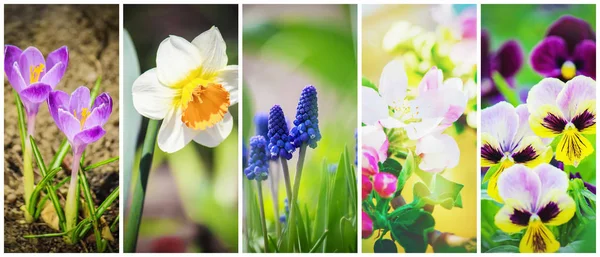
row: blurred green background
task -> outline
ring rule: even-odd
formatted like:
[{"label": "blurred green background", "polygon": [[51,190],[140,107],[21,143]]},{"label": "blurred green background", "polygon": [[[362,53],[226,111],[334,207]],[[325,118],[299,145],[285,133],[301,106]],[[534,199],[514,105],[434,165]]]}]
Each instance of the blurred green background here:
[{"label": "blurred green background", "polygon": [[[533,70],[530,63],[530,54],[532,50],[545,36],[548,27],[563,15],[571,15],[582,19],[588,22],[596,30],[596,5],[561,5],[557,4],[547,5],[481,5],[481,29],[489,32],[492,52],[496,51],[506,40],[516,40],[521,45],[524,55],[523,66],[516,76],[516,91],[521,92],[526,92],[534,85],[544,78]],[[482,253],[499,245],[508,244],[502,240],[498,241],[500,236],[496,234],[498,230],[494,223],[494,216],[499,206],[491,200],[482,199],[481,231],[482,235]],[[570,167],[569,172],[580,172],[583,180],[596,185],[596,159],[594,154],[582,161],[578,167]],[[559,251],[572,252],[589,251],[595,243],[595,220],[593,225],[586,225],[585,236],[570,247],[564,247]],[[596,150],[596,135],[585,135],[592,143]],[[491,105],[482,100],[482,109]],[[557,139],[552,144],[553,149],[556,149]],[[487,189],[482,184],[482,190]]]},{"label": "blurred green background", "polygon": [[[244,83],[243,120],[243,139],[246,146],[250,137],[255,136],[254,116],[258,113],[267,114],[273,105],[280,104],[289,122],[291,130],[301,90],[308,85],[314,85],[318,90],[319,122],[322,138],[316,149],[308,149],[301,182],[299,200],[301,209],[307,204],[310,219],[314,219],[317,211],[320,183],[328,175],[323,173],[322,164],[334,165],[339,162],[341,153],[346,150],[350,153],[351,161],[354,161],[354,151],[356,143],[354,135],[357,127],[357,71],[356,40],[356,5],[244,5],[243,12],[244,21],[243,28],[243,79]],[[279,217],[275,216],[272,194],[277,196],[279,214],[283,214],[283,202],[286,195],[281,171],[272,169],[267,185],[273,180],[275,186],[263,186],[268,230],[272,230]],[[258,216],[258,213],[244,213],[244,252],[248,252],[248,245],[262,240],[260,232],[247,234],[249,225],[253,231],[260,231],[260,227],[248,223],[249,216]],[[298,155],[297,150],[292,160],[288,161],[292,180],[294,175]],[[248,195],[249,181],[244,177],[244,197],[256,197]],[[346,199],[355,203],[357,199]],[[355,234],[350,237],[357,239]]]},{"label": "blurred green background", "polygon": [[[238,240],[238,137],[237,127],[238,105],[229,108],[235,122],[233,130],[227,139],[216,148],[208,148],[192,142],[183,149],[173,154],[168,155],[156,148],[147,190],[137,250],[138,252],[175,251],[200,252],[237,252]],[[124,5],[123,16],[124,27],[129,34],[124,35],[124,104],[125,135],[124,144],[124,171],[132,171],[125,175],[125,193],[132,191],[128,184],[137,174],[140,155],[140,146],[145,134],[145,124],[140,125],[140,116],[133,107],[131,97],[131,85],[140,72],[156,67],[156,52],[161,42],[170,35],[180,36],[190,41],[203,32],[214,26],[218,27],[227,44],[228,65],[238,64],[238,5]]]}]

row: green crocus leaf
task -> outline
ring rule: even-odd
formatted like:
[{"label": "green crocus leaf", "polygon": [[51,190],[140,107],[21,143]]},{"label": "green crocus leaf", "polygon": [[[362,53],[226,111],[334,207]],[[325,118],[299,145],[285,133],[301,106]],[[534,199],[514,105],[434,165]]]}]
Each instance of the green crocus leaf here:
[{"label": "green crocus leaf", "polygon": [[388,239],[379,239],[381,240],[377,240],[374,244],[374,252],[377,253],[396,253],[398,252],[397,248],[395,244],[392,240]]}]

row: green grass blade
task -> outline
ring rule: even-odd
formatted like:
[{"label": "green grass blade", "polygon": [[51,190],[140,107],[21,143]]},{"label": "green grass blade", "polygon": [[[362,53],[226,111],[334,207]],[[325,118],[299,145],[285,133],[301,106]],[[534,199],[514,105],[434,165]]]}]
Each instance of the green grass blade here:
[{"label": "green grass blade", "polygon": [[320,247],[326,238],[329,232],[329,231],[326,230],[318,239],[309,252],[309,253],[313,253],[317,252],[318,249],[320,249]]},{"label": "green grass blade", "polygon": [[[45,194],[41,199],[38,204],[34,218],[37,219],[39,218],[47,200],[49,198],[49,194]],[[57,190],[67,182],[70,180],[70,176],[67,176],[62,180],[55,186],[53,188],[54,192],[56,193]]]},{"label": "green grass blade", "polygon": [[118,228],[120,217],[120,215],[117,215],[115,219],[115,221],[114,219],[110,226],[110,231],[114,233]]},{"label": "green grass blade", "polygon": [[100,85],[102,80],[102,76],[99,76],[96,81],[93,88],[91,89],[90,94],[90,100],[91,98],[90,107],[92,107],[93,106],[97,96],[98,96]]},{"label": "green grass blade", "polygon": [[96,217],[96,211],[94,201],[91,194],[91,190],[88,183],[84,172],[79,168],[79,182],[84,193],[84,198],[89,214],[93,218],[91,221],[93,226],[96,243],[98,252],[103,252],[105,248],[105,244],[102,239],[101,232],[98,227],[98,221]]},{"label": "green grass blade", "polygon": [[22,102],[17,92],[15,91],[14,90],[15,102],[17,107],[18,121],[18,126],[21,142],[22,151],[24,151],[25,147],[25,143],[27,136],[25,120],[25,114]]},{"label": "green grass blade", "polygon": [[48,166],[49,167],[47,168],[51,170],[61,166],[63,160],[70,150],[70,145],[66,139],[63,139],[60,146],[59,145],[59,149],[52,160]]},{"label": "green grass blade", "polygon": [[111,163],[115,161],[119,160],[119,156],[115,157],[105,160],[92,164],[84,168],[83,167],[81,168],[85,171],[88,171],[101,166]]}]

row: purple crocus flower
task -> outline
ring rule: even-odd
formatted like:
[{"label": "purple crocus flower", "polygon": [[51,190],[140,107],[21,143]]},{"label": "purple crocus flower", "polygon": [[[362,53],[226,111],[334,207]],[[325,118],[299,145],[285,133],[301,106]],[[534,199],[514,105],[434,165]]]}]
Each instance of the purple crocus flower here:
[{"label": "purple crocus flower", "polygon": [[70,96],[66,93],[58,90],[50,93],[48,99],[48,104],[50,112],[56,124],[65,135],[70,143],[73,153],[73,157],[71,173],[71,179],[66,201],[65,213],[66,219],[66,229],[70,230],[77,224],[77,178],[79,163],[82,155],[87,145],[100,139],[106,133],[103,126],[107,121],[112,111],[112,99],[108,93],[101,93],[95,100],[90,109],[90,92],[88,88],[84,86],[80,86]]},{"label": "purple crocus flower", "polygon": [[591,26],[586,21],[572,16],[567,15],[560,18],[551,25],[547,32],[546,36],[533,50],[530,58],[533,69],[537,72],[545,77],[552,77],[567,81],[578,75],[583,75],[595,79],[596,61],[596,55],[595,34]]},{"label": "purple crocus flower", "polygon": [[4,70],[9,82],[19,95],[25,108],[28,117],[32,117],[36,115],[40,104],[46,101],[50,92],[52,91],[62,78],[67,68],[69,57],[67,47],[63,46],[48,54],[46,60],[38,49],[34,47],[29,47],[23,51],[18,47],[11,45],[5,45],[5,51]]},{"label": "purple crocus flower", "polygon": [[493,81],[492,76],[494,72],[499,72],[509,85],[514,88],[514,77],[521,67],[523,62],[523,52],[519,43],[514,40],[510,40],[503,43],[497,51],[493,53],[490,47],[490,41],[489,34],[484,30],[481,37],[481,75],[482,83],[481,90],[482,98],[490,99],[493,104],[504,100]]}]

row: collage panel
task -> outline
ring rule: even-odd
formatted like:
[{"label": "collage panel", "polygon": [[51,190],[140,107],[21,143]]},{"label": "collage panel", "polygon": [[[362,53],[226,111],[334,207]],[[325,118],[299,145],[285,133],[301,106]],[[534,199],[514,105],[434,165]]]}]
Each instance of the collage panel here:
[{"label": "collage panel", "polygon": [[367,253],[472,253],[477,252],[477,91],[477,21],[477,5],[362,5],[362,116],[361,178],[362,200],[362,252]]},{"label": "collage panel", "polygon": [[540,253],[596,253],[596,81],[596,47],[595,43],[596,5],[481,5],[481,77],[482,81],[481,94],[482,109],[481,114],[481,252]]},{"label": "collage panel", "polygon": [[356,19],[357,5],[243,5],[243,140],[243,202],[243,253],[357,253],[357,180],[356,176],[357,82]]},{"label": "collage panel", "polygon": [[123,145],[124,176],[124,252],[164,253],[238,253],[238,247],[238,65],[238,5],[123,5],[124,85],[125,125]]},{"label": "collage panel", "polygon": [[119,252],[119,103],[119,5],[4,5],[4,145],[4,253],[46,253]]}]

